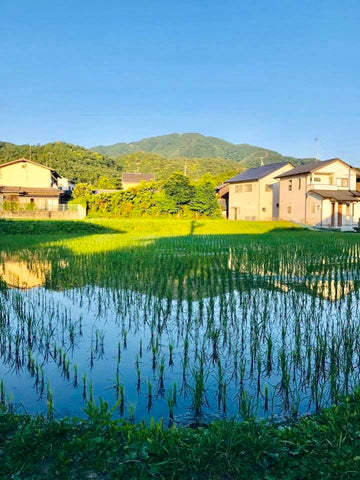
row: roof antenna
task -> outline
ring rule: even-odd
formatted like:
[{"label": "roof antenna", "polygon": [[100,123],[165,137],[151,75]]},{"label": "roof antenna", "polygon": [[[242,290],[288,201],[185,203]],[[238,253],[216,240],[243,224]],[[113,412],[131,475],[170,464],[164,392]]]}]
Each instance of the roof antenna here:
[{"label": "roof antenna", "polygon": [[320,142],[319,138],[314,138],[316,154],[316,161],[319,161],[320,160],[320,156],[319,151]]}]

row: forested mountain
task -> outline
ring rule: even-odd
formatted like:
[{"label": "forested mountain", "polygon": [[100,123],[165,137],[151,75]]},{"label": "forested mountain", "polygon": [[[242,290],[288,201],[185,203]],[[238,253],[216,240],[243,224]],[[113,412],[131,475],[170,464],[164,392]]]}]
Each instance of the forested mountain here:
[{"label": "forested mountain", "polygon": [[114,158],[133,152],[144,151],[158,154],[170,158],[180,157],[199,158],[219,158],[233,160],[245,167],[253,166],[290,160],[295,165],[306,163],[315,159],[303,159],[286,156],[274,151],[246,144],[241,144],[237,145],[215,137],[207,137],[197,133],[186,133],[184,134],[172,134],[155,137],[146,138],[139,141],[128,143],[120,143],[108,146],[97,146],[92,148],[92,150]]},{"label": "forested mountain", "polygon": [[101,176],[111,178],[116,184],[120,185],[121,181],[121,168],[117,161],[99,153],[94,152],[82,147],[63,142],[57,142],[34,146],[26,145],[17,145],[10,143],[0,142],[0,164],[4,163],[24,157],[53,168],[57,170],[59,174],[78,182],[85,182],[96,183]]},{"label": "forested mountain", "polygon": [[156,180],[166,180],[173,172],[180,172],[185,173],[194,180],[197,180],[205,174],[209,173],[220,179],[226,179],[235,173],[243,170],[237,162],[220,158],[191,158],[187,157],[175,158],[168,158],[156,154],[143,152],[135,152],[130,154],[124,155],[115,159],[118,164],[127,172],[134,172],[138,171],[144,173],[154,173]]},{"label": "forested mountain", "polygon": [[77,182],[87,182],[96,185],[101,177],[106,177],[116,186],[120,186],[121,182],[122,171],[133,172],[154,173],[156,180],[165,180],[174,172],[178,171],[187,173],[191,179],[196,180],[207,173],[212,174],[219,182],[242,170],[237,162],[220,158],[167,158],[152,153],[140,152],[129,154],[114,159],[107,156],[87,149],[83,147],[61,142],[57,142],[34,146],[26,145],[17,145],[0,141],[0,164],[24,157],[56,169],[60,174]]}]

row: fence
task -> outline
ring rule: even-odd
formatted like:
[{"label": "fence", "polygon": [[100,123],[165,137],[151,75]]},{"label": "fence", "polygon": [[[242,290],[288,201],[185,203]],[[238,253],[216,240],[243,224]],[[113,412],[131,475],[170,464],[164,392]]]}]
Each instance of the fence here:
[{"label": "fence", "polygon": [[19,208],[19,204],[13,208],[8,207],[4,209],[1,203],[0,206],[0,218],[21,218],[44,219],[82,219],[86,217],[86,209],[82,205],[76,204],[62,204],[54,206],[49,205],[44,209],[35,209]]}]

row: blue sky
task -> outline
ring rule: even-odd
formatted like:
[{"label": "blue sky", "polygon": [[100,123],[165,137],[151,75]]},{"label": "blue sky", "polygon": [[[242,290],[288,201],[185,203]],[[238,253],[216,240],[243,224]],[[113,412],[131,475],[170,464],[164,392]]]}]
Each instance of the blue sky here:
[{"label": "blue sky", "polygon": [[360,2],[356,0],[217,0],[167,0],[2,0],[1,5],[0,50],[0,140],[32,144],[61,140],[86,146],[136,140],[145,137],[175,132],[195,132],[220,137],[235,143],[248,143],[273,149],[293,156],[314,156],[316,149],[314,138],[318,138],[321,159],[338,156],[354,164],[360,164],[360,34]]}]

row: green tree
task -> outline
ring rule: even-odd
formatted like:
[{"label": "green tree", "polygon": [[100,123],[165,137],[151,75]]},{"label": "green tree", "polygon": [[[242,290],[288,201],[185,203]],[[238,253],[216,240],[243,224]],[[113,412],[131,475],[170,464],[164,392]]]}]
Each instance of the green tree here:
[{"label": "green tree", "polygon": [[215,187],[211,181],[206,180],[196,184],[195,189],[195,193],[190,203],[189,204],[189,208],[193,211],[198,212],[199,214],[208,216],[210,217],[219,215],[219,204],[216,196]]},{"label": "green tree", "polygon": [[189,204],[192,199],[194,195],[194,186],[190,183],[190,179],[186,176],[180,173],[173,173],[165,183],[163,187],[166,195],[174,201],[176,205],[180,208],[184,205]]},{"label": "green tree", "polygon": [[98,189],[116,189],[117,187],[116,182],[105,176],[101,176],[97,182],[96,185]]},{"label": "green tree", "polygon": [[77,183],[75,186],[73,193],[73,198],[76,199],[88,199],[92,194],[93,189],[94,191],[94,187],[92,184],[88,183]]}]

